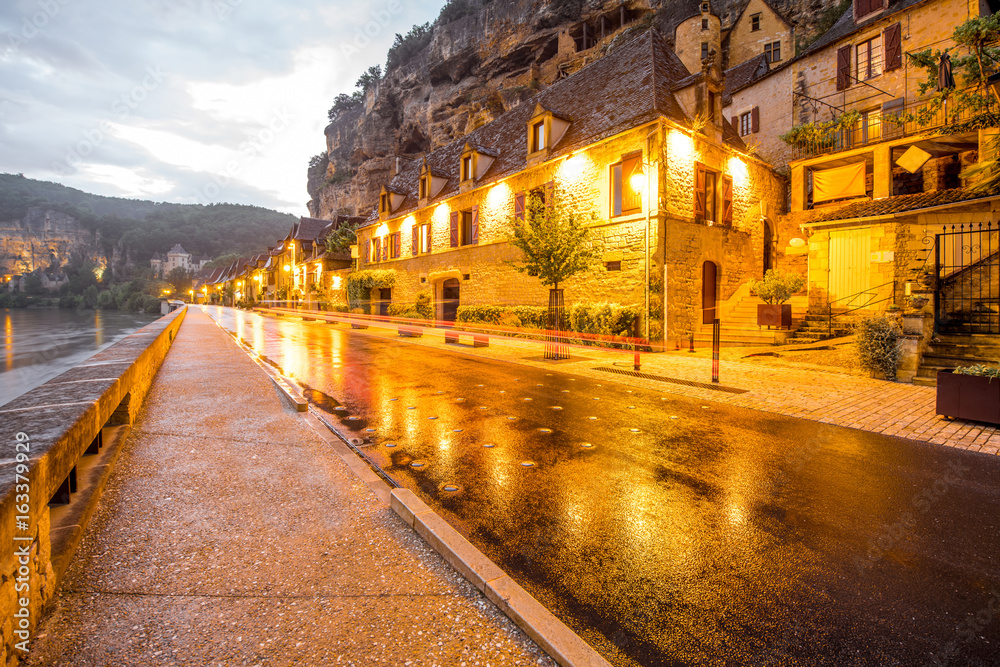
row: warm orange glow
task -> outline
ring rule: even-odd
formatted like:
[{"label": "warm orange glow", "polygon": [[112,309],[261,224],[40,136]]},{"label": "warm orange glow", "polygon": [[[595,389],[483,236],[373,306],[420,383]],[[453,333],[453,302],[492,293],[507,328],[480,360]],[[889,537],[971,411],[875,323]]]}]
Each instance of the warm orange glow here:
[{"label": "warm orange glow", "polygon": [[340,289],[341,287],[341,276],[334,276],[332,281],[332,285],[334,289]]},{"label": "warm orange glow", "polygon": [[513,206],[510,202],[512,196],[510,187],[505,182],[501,182],[490,188],[487,193],[487,206],[490,210],[497,211],[503,211],[508,209]]},{"label": "warm orange glow", "polygon": [[585,173],[588,161],[585,155],[579,153],[567,159],[560,167],[559,175],[562,180],[573,182],[579,180]]},{"label": "warm orange glow", "polygon": [[695,151],[694,140],[689,136],[681,132],[674,130],[669,133],[668,138],[668,154],[671,159],[693,161]]},{"label": "warm orange glow", "polygon": [[647,178],[645,173],[640,166],[631,176],[629,182],[633,191],[638,192],[645,192],[647,182]]},{"label": "warm orange glow", "polygon": [[732,156],[729,160],[729,169],[735,185],[740,186],[744,185],[748,178],[748,172],[746,163],[743,160],[736,156]]},{"label": "warm orange glow", "polygon": [[416,223],[415,217],[412,214],[403,221],[402,226],[403,229],[409,229],[413,227]]},{"label": "warm orange glow", "polygon": [[283,266],[285,272],[289,272],[291,271],[291,267],[289,264],[285,264],[284,267]]},{"label": "warm orange glow", "polygon": [[382,223],[377,229],[376,234],[378,236],[385,236],[389,234],[389,228],[386,223]]}]

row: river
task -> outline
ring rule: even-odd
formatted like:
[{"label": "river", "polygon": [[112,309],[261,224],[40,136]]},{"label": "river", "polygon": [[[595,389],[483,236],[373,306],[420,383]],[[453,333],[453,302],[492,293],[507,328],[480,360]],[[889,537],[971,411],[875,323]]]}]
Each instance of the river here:
[{"label": "river", "polygon": [[0,364],[0,406],[70,369],[129,334],[153,321],[156,317],[144,314],[112,311],[80,311],[56,309],[0,309],[2,360]]}]

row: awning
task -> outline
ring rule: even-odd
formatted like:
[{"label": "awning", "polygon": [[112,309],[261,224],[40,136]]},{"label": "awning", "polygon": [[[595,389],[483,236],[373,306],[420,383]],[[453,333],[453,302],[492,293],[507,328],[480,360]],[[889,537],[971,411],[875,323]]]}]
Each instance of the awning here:
[{"label": "awning", "polygon": [[840,167],[813,171],[813,202],[822,202],[866,195],[866,162],[860,162]]}]

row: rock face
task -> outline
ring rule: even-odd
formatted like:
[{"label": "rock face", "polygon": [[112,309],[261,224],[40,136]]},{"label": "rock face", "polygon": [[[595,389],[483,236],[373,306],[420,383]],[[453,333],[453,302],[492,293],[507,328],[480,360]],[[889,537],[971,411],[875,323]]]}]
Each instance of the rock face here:
[{"label": "rock face", "polygon": [[[472,12],[452,22],[434,24],[429,44],[405,62],[389,70],[384,78],[366,92],[363,104],[341,114],[325,130],[329,162],[324,183],[312,177],[309,208],[313,217],[328,218],[334,214],[365,215],[373,208],[382,185],[390,180],[402,160],[418,159],[421,154],[449,142],[494,119],[544,87],[603,56],[618,41],[654,26],[671,42],[678,22],[699,13],[700,0],[513,0],[469,0]],[[830,0],[773,0],[772,5],[796,25],[797,35],[808,35],[828,6],[837,3]],[[712,0],[712,8],[726,28],[733,23],[746,0]]]},{"label": "rock face", "polygon": [[45,270],[56,269],[65,265],[73,258],[86,258],[100,264],[104,263],[99,234],[84,228],[77,219],[64,213],[41,207],[31,207],[22,219],[9,221],[0,221],[0,275],[16,275],[40,269]]}]

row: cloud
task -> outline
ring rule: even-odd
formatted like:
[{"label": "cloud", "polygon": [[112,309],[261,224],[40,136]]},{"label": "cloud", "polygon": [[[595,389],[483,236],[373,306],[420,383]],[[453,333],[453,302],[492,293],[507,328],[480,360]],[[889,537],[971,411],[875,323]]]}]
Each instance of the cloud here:
[{"label": "cloud", "polygon": [[383,63],[394,35],[435,17],[443,0],[377,0],[363,4],[341,0],[111,0],[18,0],[0,4],[0,171],[16,172],[101,194],[186,203],[234,202],[266,206],[301,215],[306,213],[306,167],[310,156],[323,151],[327,109],[338,92],[351,92],[358,76],[371,65]]}]

